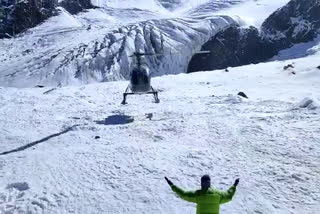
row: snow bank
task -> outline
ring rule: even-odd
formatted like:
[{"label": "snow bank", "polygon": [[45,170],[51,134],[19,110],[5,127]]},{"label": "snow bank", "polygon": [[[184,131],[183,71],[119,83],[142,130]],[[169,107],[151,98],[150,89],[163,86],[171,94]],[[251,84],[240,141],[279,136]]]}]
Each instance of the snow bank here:
[{"label": "snow bank", "polygon": [[319,105],[312,99],[308,97],[305,98],[299,102],[293,105],[292,109],[294,110],[301,109],[308,109],[313,110],[319,107]]}]

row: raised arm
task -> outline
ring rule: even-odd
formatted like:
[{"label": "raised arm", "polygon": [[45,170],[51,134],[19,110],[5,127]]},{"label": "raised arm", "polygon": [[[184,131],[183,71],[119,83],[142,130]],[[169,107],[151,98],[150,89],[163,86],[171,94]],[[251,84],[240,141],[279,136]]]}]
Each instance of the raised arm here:
[{"label": "raised arm", "polygon": [[233,186],[232,186],[228,189],[229,190],[225,192],[223,191],[220,192],[221,200],[220,199],[220,204],[226,203],[232,200],[233,197],[236,191],[236,186],[237,186],[239,182],[239,178],[238,180],[237,178]]},{"label": "raised arm", "polygon": [[196,203],[196,195],[194,191],[185,191],[182,189],[174,185],[172,185],[171,188],[180,198],[186,201]]},{"label": "raised arm", "polygon": [[165,178],[166,180],[170,186],[173,191],[182,199],[186,201],[196,203],[196,195],[194,191],[185,191],[182,189],[173,184],[166,176]]}]

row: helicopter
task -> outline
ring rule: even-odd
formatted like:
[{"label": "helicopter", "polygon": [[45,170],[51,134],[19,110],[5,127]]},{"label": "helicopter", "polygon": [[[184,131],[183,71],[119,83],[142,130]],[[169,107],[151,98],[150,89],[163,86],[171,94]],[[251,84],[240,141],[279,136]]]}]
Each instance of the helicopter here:
[{"label": "helicopter", "polygon": [[[147,56],[162,56],[165,54],[155,54],[149,53],[135,52],[129,57],[135,57],[136,59],[136,65],[132,70],[130,74],[130,82],[128,86],[123,94],[123,101],[120,103],[123,105],[127,104],[126,100],[128,95],[134,95],[139,94],[137,95],[146,94],[150,94],[154,95],[155,103],[160,103],[160,100],[158,96],[158,91],[154,89],[151,85],[151,75],[148,67],[147,66],[142,64],[142,57]],[[212,52],[208,51],[200,51],[195,53],[196,54],[209,54]],[[170,53],[170,55],[181,55],[178,53],[173,53],[175,54]]]},{"label": "helicopter", "polygon": [[128,86],[123,94],[123,101],[120,103],[124,105],[127,104],[126,99],[128,95],[132,95],[139,94],[137,95],[146,94],[153,94],[155,101],[155,103],[159,103],[160,101],[158,97],[158,91],[155,90],[151,85],[151,75],[148,67],[147,66],[142,64],[142,57],[147,55],[152,56],[161,55],[159,54],[153,54],[137,52],[135,52],[129,57],[135,57],[136,59],[136,65],[132,70],[130,74],[130,82]]}]

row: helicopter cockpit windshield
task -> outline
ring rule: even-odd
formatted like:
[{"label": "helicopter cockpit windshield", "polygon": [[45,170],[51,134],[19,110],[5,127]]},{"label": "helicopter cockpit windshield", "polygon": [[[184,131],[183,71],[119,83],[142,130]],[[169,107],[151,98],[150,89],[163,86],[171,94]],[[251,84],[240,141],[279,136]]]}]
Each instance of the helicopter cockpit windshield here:
[{"label": "helicopter cockpit windshield", "polygon": [[151,86],[150,81],[151,83],[151,77],[148,68],[145,66],[140,66],[140,68],[137,67],[132,70],[131,75],[131,82],[130,86],[132,91],[137,92],[145,92],[150,90]]}]

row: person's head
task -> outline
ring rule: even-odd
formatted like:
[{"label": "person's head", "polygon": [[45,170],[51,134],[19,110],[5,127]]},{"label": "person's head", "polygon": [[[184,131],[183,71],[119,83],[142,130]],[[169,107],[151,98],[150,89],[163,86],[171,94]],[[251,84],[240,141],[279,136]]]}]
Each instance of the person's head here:
[{"label": "person's head", "polygon": [[201,188],[202,190],[206,190],[211,187],[211,180],[209,175],[205,175],[201,177]]}]

